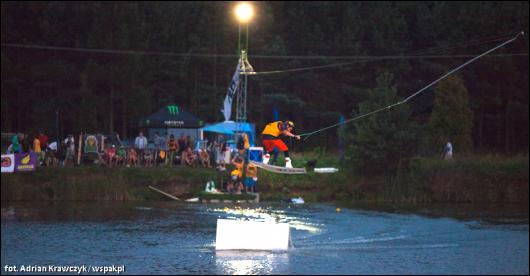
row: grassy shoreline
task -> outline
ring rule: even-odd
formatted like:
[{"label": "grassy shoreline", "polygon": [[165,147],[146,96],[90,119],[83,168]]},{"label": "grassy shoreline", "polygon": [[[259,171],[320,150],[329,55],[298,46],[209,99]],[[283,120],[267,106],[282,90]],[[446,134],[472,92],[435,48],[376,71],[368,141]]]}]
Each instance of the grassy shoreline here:
[{"label": "grassy shoreline", "polygon": [[[338,173],[328,174],[309,173],[305,175],[290,175],[274,174],[260,169],[258,187],[262,201],[278,201],[282,199],[301,196],[308,202],[328,202],[335,201],[357,203],[427,204],[446,203],[501,204],[515,203],[528,205],[528,156],[505,158],[483,156],[478,158],[472,158],[447,162],[436,159],[420,158],[412,160],[408,168],[392,176],[361,176],[354,174],[347,164],[336,161],[327,162],[340,169]],[[133,168],[81,167],[64,168],[43,168],[31,173],[1,174],[1,202],[20,201],[145,201],[166,199],[148,188],[149,184],[181,198],[194,197],[203,189],[207,181],[212,180],[217,184],[228,179],[228,172],[221,173],[212,169],[179,167]]]}]

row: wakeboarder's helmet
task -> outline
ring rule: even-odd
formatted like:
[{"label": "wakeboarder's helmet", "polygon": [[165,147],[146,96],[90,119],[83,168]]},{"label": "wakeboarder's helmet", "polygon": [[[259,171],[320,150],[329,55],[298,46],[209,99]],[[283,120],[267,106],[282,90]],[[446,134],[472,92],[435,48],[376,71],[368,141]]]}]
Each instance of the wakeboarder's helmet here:
[{"label": "wakeboarder's helmet", "polygon": [[294,123],[291,121],[284,121],[282,124],[282,130],[287,130],[288,128],[289,127],[294,128]]}]

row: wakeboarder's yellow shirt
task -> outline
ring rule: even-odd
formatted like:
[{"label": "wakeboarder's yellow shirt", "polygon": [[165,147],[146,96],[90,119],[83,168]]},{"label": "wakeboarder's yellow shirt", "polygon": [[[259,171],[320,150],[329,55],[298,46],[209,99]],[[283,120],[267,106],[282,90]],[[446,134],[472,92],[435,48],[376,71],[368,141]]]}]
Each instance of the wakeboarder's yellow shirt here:
[{"label": "wakeboarder's yellow shirt", "polygon": [[266,125],[262,133],[264,135],[270,135],[275,137],[279,137],[282,132],[280,129],[280,124],[283,122],[279,121],[276,121],[278,122],[273,122]]}]

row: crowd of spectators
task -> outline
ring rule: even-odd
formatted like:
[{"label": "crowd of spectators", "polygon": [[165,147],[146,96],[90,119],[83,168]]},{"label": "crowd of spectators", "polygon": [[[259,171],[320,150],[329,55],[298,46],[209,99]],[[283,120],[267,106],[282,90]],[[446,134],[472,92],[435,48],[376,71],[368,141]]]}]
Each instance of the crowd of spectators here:
[{"label": "crowd of spectators", "polygon": [[[11,143],[7,149],[6,153],[25,153],[34,152],[38,159],[38,166],[73,166],[86,163],[88,155],[94,156],[88,161],[112,167],[120,166],[127,167],[158,167],[162,166],[171,167],[178,165],[192,168],[196,167],[215,168],[220,172],[229,174],[228,181],[222,184],[222,190],[231,193],[254,192],[257,179],[257,168],[247,160],[245,149],[238,146],[238,151],[232,151],[226,141],[217,138],[210,142],[206,141],[196,145],[191,137],[181,134],[178,139],[172,135],[162,136],[156,132],[151,145],[141,131],[134,140],[134,144],[129,147],[120,144],[116,145],[114,141],[103,135],[91,135],[96,141],[92,143],[87,140],[88,135],[76,138],[72,135],[68,135],[58,143],[51,140],[43,131],[31,135],[19,133],[12,136]],[[87,148],[89,143],[94,148]],[[84,145],[82,149],[78,149],[80,145]],[[80,138],[84,140],[79,144]],[[248,164],[244,165],[246,159]]]},{"label": "crowd of spectators", "polygon": [[5,152],[9,154],[35,153],[38,166],[57,166],[61,165],[68,166],[73,166],[75,162],[75,148],[73,135],[68,135],[64,140],[56,141],[50,141],[49,137],[44,132],[40,131],[40,132],[28,134],[18,133],[12,135],[10,143]]}]

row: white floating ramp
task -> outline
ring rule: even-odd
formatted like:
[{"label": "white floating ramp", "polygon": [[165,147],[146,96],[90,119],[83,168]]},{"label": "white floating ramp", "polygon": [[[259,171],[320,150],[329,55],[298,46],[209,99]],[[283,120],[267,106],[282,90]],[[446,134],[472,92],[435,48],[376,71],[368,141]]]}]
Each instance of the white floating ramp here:
[{"label": "white floating ramp", "polygon": [[217,220],[216,243],[216,250],[259,250],[286,251],[289,247],[290,231],[289,224],[284,223],[249,221],[219,219]]}]

